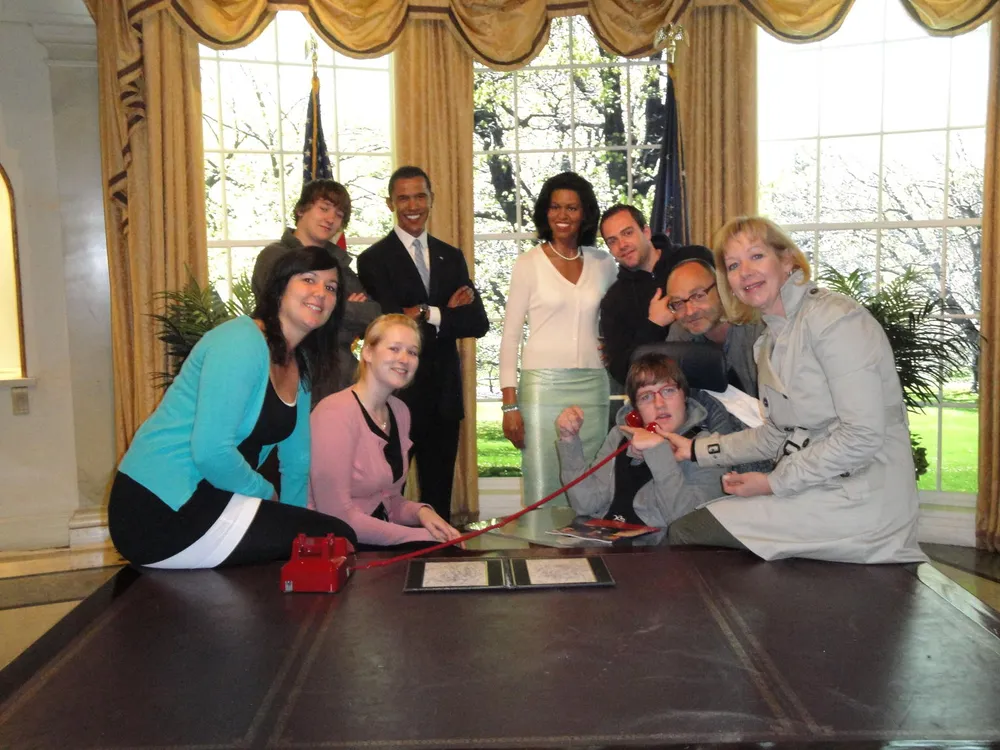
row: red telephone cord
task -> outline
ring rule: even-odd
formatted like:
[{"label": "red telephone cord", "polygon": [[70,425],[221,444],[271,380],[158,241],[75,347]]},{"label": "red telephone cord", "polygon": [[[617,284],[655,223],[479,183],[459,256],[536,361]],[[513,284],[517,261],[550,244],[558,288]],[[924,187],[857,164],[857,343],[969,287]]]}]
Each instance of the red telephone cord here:
[{"label": "red telephone cord", "polygon": [[[442,543],[426,548],[399,555],[391,558],[377,560],[354,566],[350,570],[362,570],[382,567],[437,551],[463,542],[505,525],[548,502],[580,482],[620,454],[630,443],[626,442],[603,459],[591,467],[578,477],[559,489],[538,501],[482,529],[467,533],[447,542]],[[654,427],[656,423],[651,423],[647,428]]]}]

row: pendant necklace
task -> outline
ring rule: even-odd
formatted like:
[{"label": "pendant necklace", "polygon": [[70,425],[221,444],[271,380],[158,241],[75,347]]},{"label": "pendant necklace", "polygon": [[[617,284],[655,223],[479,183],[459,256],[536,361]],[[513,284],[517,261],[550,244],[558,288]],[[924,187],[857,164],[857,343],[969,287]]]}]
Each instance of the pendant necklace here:
[{"label": "pendant necklace", "polygon": [[566,256],[561,254],[554,246],[551,242],[546,242],[550,250],[559,257],[567,261],[573,261],[581,257],[581,252],[580,247],[576,248],[576,254],[572,256]]}]

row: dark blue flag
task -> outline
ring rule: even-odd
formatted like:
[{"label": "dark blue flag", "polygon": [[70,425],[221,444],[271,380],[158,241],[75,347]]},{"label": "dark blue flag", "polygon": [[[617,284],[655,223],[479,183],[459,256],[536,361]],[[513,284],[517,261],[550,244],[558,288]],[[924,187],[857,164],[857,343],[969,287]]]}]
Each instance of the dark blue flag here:
[{"label": "dark blue flag", "polygon": [[682,141],[672,74],[668,72],[665,100],[665,121],[664,134],[655,186],[653,208],[650,224],[652,231],[666,234],[674,245],[690,245],[690,233],[687,209],[686,178],[684,170]]},{"label": "dark blue flag", "polygon": [[303,185],[315,179],[332,179],[333,175],[323,133],[320,114],[319,91],[319,80],[317,75],[314,71],[312,81],[310,97],[307,109],[303,155]]}]

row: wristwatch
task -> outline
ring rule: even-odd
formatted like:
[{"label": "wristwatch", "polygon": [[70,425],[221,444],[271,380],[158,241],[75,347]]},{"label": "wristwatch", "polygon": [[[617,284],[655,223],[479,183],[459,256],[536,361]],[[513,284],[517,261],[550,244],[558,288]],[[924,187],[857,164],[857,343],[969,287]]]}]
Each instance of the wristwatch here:
[{"label": "wristwatch", "polygon": [[418,306],[419,310],[419,315],[418,322],[426,322],[429,318],[429,306],[425,303],[423,303]]}]

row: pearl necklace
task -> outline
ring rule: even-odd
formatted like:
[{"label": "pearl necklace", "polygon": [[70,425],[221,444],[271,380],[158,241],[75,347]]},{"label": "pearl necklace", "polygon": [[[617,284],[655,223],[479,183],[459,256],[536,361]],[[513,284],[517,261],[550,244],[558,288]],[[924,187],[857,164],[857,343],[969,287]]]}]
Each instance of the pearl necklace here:
[{"label": "pearl necklace", "polygon": [[568,257],[561,254],[554,246],[551,242],[547,242],[543,244],[548,245],[549,249],[555,254],[559,257],[567,261],[573,261],[581,257],[581,251],[579,247],[576,249],[576,253],[574,256]]}]

